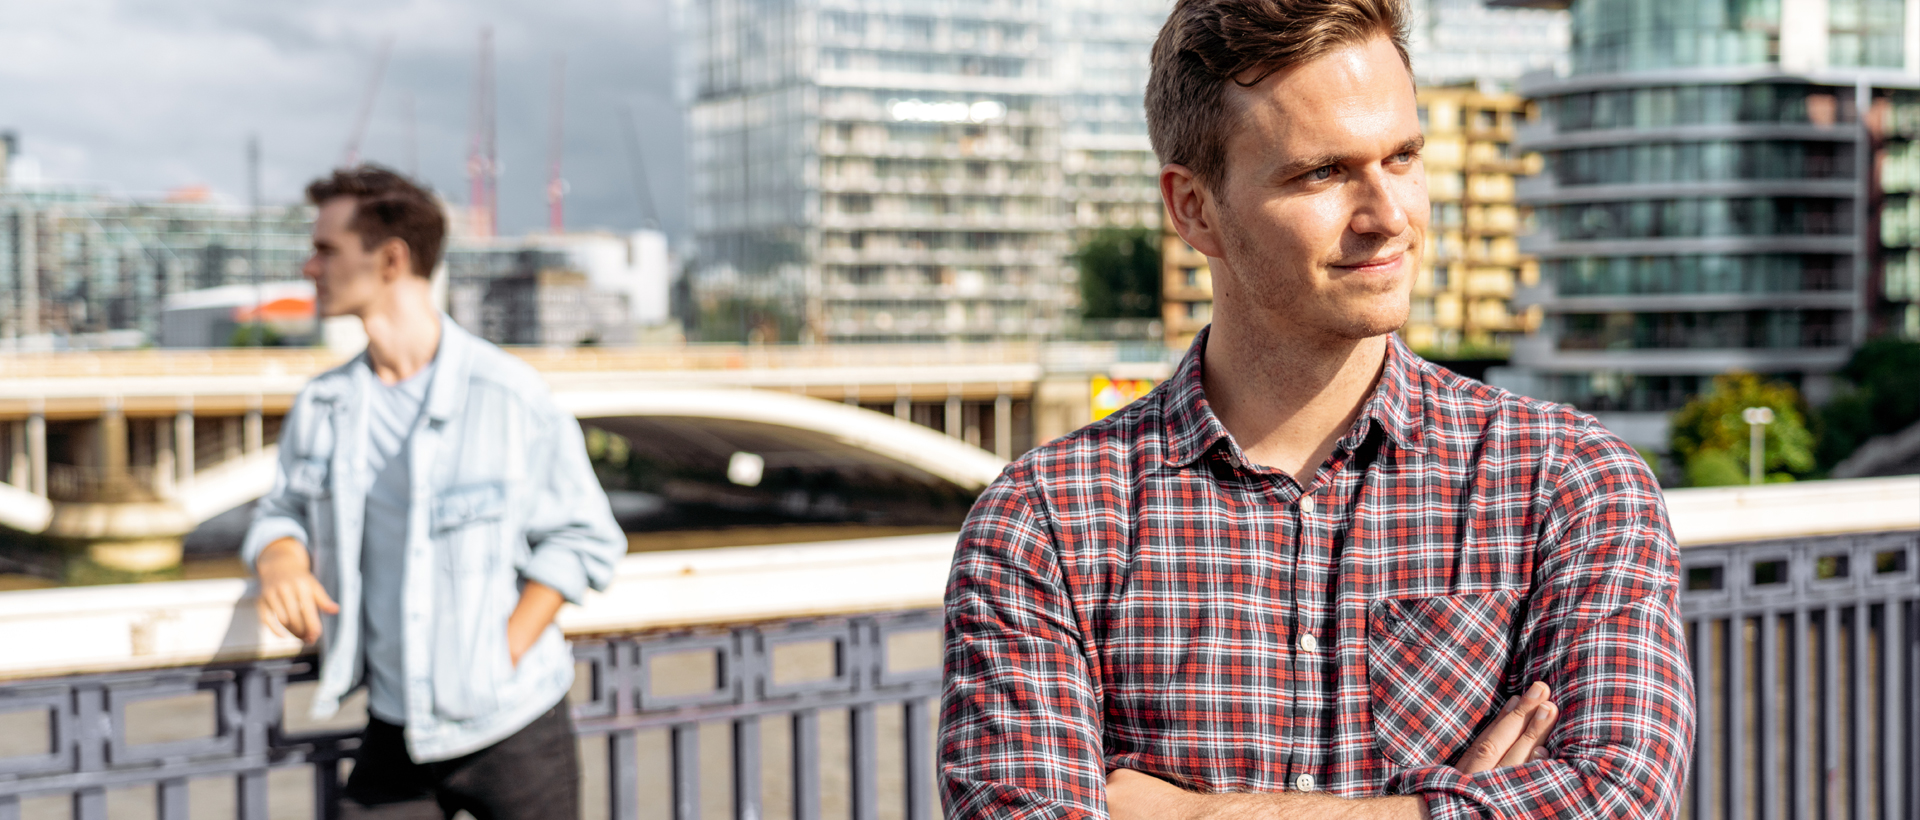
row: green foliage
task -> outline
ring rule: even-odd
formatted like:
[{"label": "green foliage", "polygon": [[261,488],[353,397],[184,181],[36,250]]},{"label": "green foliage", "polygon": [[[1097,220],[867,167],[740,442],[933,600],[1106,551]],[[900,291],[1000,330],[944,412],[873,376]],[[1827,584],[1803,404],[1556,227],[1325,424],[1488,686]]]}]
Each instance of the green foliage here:
[{"label": "green foliage", "polygon": [[1868,440],[1877,436],[1895,433],[1920,420],[1920,342],[1880,338],[1869,341],[1855,352],[1839,374],[1853,385],[1822,408],[1817,419],[1817,428],[1820,436],[1817,460],[1820,470],[1825,471],[1846,458]]},{"label": "green foliage", "polygon": [[279,332],[269,325],[249,323],[237,326],[229,338],[229,347],[276,347],[284,345],[286,341]]},{"label": "green foliage", "polygon": [[1681,463],[1690,486],[1721,486],[1747,483],[1751,433],[1741,414],[1748,407],[1766,407],[1772,410],[1775,420],[1767,426],[1761,465],[1767,481],[1791,481],[1815,470],[1814,438],[1805,421],[1798,392],[1787,383],[1765,380],[1749,372],[1716,376],[1709,391],[1685,405],[1672,417],[1671,450]]},{"label": "green foliage", "polygon": [[695,321],[688,330],[691,341],[770,344],[798,341],[801,323],[799,317],[776,301],[723,297],[698,305]]},{"label": "green foliage", "polygon": [[1092,319],[1121,318],[1159,318],[1160,312],[1161,259],[1158,231],[1147,228],[1103,228],[1088,239],[1075,254],[1082,300],[1082,317]]}]

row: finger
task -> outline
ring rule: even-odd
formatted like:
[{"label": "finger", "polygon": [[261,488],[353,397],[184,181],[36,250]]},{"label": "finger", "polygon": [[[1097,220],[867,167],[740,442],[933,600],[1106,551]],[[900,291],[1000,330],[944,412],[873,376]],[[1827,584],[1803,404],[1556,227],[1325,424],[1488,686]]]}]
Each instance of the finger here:
[{"label": "finger", "polygon": [[309,586],[316,596],[317,606],[323,611],[330,615],[338,615],[340,608],[337,603],[329,596],[324,587],[316,580],[309,580]]},{"label": "finger", "polygon": [[296,585],[291,592],[292,602],[291,609],[297,624],[294,628],[295,633],[305,642],[312,643],[316,638],[318,618],[310,593],[302,585]]},{"label": "finger", "polygon": [[1499,765],[1503,767],[1521,765],[1532,759],[1535,752],[1541,750],[1557,718],[1557,707],[1549,701],[1535,707],[1528,716],[1526,723],[1517,739],[1502,758]]},{"label": "finger", "polygon": [[273,634],[283,637],[290,637],[290,635],[282,625],[280,615],[273,603],[271,597],[264,595],[256,600],[256,608],[261,624],[267,628]]},{"label": "finger", "polygon": [[1510,701],[1492,723],[1488,725],[1469,747],[1456,766],[1463,773],[1471,774],[1492,769],[1498,766],[1524,729],[1528,715],[1548,693],[1546,685],[1537,681],[1522,695]]}]

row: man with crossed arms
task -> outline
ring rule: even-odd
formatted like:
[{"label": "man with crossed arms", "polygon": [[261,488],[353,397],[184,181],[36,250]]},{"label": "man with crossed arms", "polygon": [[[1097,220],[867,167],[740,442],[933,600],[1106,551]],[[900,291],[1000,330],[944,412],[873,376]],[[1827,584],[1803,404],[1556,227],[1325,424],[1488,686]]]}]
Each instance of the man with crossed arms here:
[{"label": "man with crossed arms", "polygon": [[1657,485],[1634,451],[1586,415],[1470,381],[1421,360],[1391,333],[1404,323],[1429,221],[1420,123],[1404,38],[1405,12],[1396,0],[1179,0],[1155,44],[1145,107],[1170,220],[1183,239],[1210,259],[1214,316],[1168,381],[1129,408],[1018,459],[979,499],[962,533],[948,588],[940,782],[947,818],[1263,818],[1674,817],[1694,729],[1692,686],[1677,608],[1678,556]]}]

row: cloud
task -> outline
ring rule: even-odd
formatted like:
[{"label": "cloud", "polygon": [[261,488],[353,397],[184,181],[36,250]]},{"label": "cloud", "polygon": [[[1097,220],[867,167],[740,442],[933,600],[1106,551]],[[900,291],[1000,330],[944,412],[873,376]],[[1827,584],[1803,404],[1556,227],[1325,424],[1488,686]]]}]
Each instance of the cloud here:
[{"label": "cloud", "polygon": [[[536,5],[495,0],[412,0],[283,4],[241,0],[201,0],[191,3],[138,0],[71,0],[13,5],[0,32],[0,88],[7,88],[0,127],[16,129],[49,180],[85,183],[133,194],[152,194],[183,185],[205,184],[232,203],[246,200],[245,144],[251,133],[263,141],[263,193],[268,202],[296,201],[305,182],[339,163],[382,38],[395,41],[362,149],[364,158],[403,168],[415,154],[420,175],[456,203],[464,203],[478,30],[488,24],[494,29],[498,142],[505,173],[501,181],[501,228],[510,233],[544,228],[551,72],[554,54],[566,55],[566,176],[569,227],[632,228],[641,222],[619,120],[623,106],[631,106],[642,126],[640,141],[658,211],[669,232],[684,233],[684,136],[672,86],[672,30],[667,0],[620,3],[548,0]],[[409,148],[406,109],[412,99],[414,146]]]}]

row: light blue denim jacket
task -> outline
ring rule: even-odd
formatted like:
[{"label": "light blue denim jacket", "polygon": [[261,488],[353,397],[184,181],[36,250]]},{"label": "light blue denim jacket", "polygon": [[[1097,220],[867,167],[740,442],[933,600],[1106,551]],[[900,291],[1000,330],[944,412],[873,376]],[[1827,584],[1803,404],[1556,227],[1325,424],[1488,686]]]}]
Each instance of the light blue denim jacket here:
[{"label": "light blue denim jacket", "polygon": [[[514,666],[504,628],[526,581],[538,581],[577,603],[588,588],[604,589],[626,544],[588,460],[578,422],[557,408],[532,367],[466,332],[443,315],[441,341],[423,412],[404,452],[412,468],[412,504],[404,571],[406,741],[415,761],[443,760],[482,749],[518,731],[563,698],[573,682],[573,658],[557,626],[550,626]],[[241,553],[250,568],[264,546],[286,536],[308,545],[315,575],[340,607],[339,615],[322,615],[321,674],[313,705],[315,717],[328,717],[363,679],[361,554],[366,493],[373,480],[364,461],[369,397],[376,382],[363,355],[312,380],[296,399],[280,434],[278,478],[259,505]]]}]

